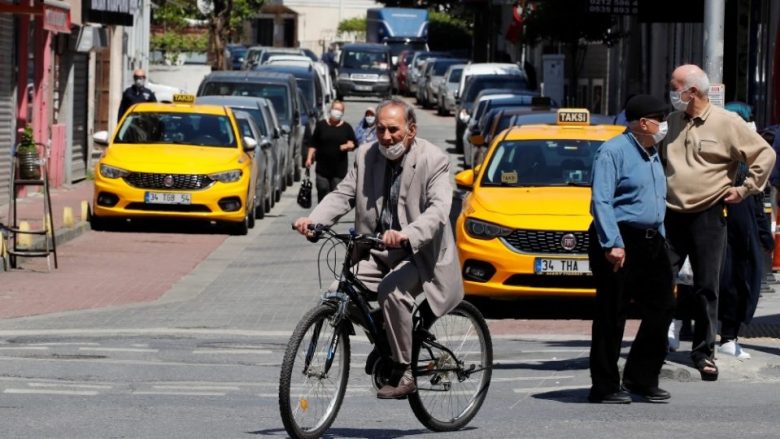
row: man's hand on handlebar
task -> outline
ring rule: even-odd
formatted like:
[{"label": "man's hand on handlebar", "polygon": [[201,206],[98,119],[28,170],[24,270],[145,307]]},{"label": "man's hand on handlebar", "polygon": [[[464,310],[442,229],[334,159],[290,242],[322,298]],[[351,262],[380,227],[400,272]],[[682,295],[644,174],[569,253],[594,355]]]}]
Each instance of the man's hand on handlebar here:
[{"label": "man's hand on handlebar", "polygon": [[404,242],[408,242],[408,236],[400,231],[394,230],[389,230],[383,233],[382,239],[385,245],[389,248],[398,248],[402,246]]},{"label": "man's hand on handlebar", "polygon": [[312,233],[309,227],[313,223],[311,219],[307,217],[302,217],[295,220],[293,224],[293,228],[301,234],[307,237],[311,237]]}]

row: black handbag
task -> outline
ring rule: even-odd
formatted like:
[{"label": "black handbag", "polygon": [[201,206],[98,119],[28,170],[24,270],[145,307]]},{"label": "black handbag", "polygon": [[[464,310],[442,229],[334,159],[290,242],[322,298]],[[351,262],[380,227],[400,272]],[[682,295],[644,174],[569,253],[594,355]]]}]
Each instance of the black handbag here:
[{"label": "black handbag", "polygon": [[312,183],[309,177],[309,169],[305,170],[304,178],[302,179],[301,186],[298,193],[297,200],[298,205],[305,209],[311,208],[312,202]]}]

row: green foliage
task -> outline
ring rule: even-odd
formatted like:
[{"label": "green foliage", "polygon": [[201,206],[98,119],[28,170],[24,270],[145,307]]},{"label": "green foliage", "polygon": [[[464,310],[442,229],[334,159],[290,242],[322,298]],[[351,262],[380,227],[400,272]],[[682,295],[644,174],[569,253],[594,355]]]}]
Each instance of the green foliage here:
[{"label": "green foliage", "polygon": [[33,152],[37,153],[37,146],[35,142],[32,127],[30,124],[27,124],[24,129],[21,136],[20,141],[16,148],[17,152],[22,153],[26,153]]},{"label": "green foliage", "polygon": [[340,33],[352,32],[365,33],[367,29],[367,21],[366,17],[355,17],[342,20],[338,25],[337,31]]},{"label": "green foliage", "polygon": [[183,34],[169,31],[163,34],[157,35],[153,35],[150,40],[150,49],[172,54],[184,52],[203,52],[207,50],[208,46],[208,36],[206,33],[196,34]]},{"label": "green foliage", "polygon": [[467,21],[446,13],[434,11],[429,11],[428,38],[429,47],[433,50],[466,50],[471,47],[472,37],[472,30],[470,25]]},{"label": "green foliage", "polygon": [[162,0],[154,2],[159,6],[153,10],[151,20],[152,24],[162,26],[166,28],[180,29],[186,26],[185,18],[201,18],[195,1],[179,0]]}]

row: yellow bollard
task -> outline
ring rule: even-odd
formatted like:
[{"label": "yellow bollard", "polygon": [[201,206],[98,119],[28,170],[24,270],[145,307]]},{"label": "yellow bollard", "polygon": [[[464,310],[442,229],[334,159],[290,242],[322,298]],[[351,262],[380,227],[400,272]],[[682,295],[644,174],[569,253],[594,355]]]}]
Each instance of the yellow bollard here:
[{"label": "yellow bollard", "polygon": [[[17,245],[21,248],[28,248],[32,246],[32,235],[24,233],[19,233],[17,236]],[[26,221],[21,221],[19,225],[19,229],[21,232],[30,231],[30,224]]]},{"label": "yellow bollard", "polygon": [[88,221],[89,209],[89,205],[87,201],[82,199],[81,204],[81,214],[80,218],[81,222],[83,222]]},{"label": "yellow bollard", "polygon": [[73,209],[70,207],[64,207],[63,210],[63,225],[68,228],[73,227],[74,223],[73,213]]}]

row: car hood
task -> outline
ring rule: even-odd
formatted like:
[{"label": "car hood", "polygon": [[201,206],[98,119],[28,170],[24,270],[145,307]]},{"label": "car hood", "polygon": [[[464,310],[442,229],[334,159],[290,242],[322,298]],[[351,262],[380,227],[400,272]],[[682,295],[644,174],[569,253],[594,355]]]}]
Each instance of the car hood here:
[{"label": "car hood", "polygon": [[341,68],[338,73],[359,74],[375,74],[379,75],[386,74],[390,74],[390,70],[386,69],[359,69],[345,68]]},{"label": "car hood", "polygon": [[239,168],[249,159],[247,155],[240,153],[237,147],[210,147],[179,145],[143,145],[111,144],[101,162],[130,171],[161,173],[178,173],[187,174],[216,172]]},{"label": "car hood", "polygon": [[568,216],[589,217],[589,211],[591,195],[591,188],[575,187],[480,187],[472,195],[472,202],[475,209],[480,207],[489,212],[501,215],[512,216]]}]

